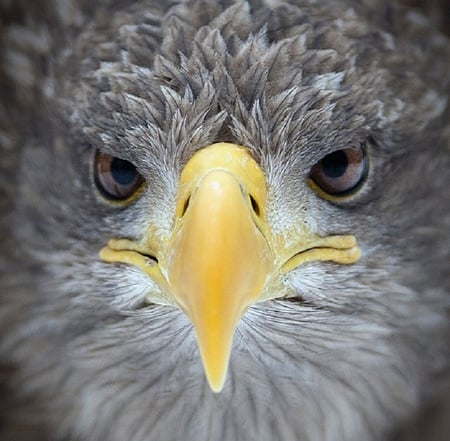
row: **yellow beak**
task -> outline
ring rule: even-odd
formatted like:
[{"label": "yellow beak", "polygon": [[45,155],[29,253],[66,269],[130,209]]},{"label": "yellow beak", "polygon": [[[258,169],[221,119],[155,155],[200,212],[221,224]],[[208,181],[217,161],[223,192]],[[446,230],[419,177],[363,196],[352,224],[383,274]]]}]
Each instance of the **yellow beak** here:
[{"label": "yellow beak", "polygon": [[268,243],[258,226],[262,215],[257,207],[264,205],[265,192],[264,177],[255,162],[244,149],[226,144],[216,144],[196,154],[186,166],[181,177],[181,193],[179,203],[179,216],[167,264],[168,280],[173,296],[191,320],[195,328],[201,355],[207,377],[212,390],[216,392],[221,390],[225,380],[234,331],[239,320],[249,306],[255,302],[262,291],[268,277],[271,273],[273,259]]},{"label": "yellow beak", "polygon": [[360,258],[360,249],[354,236],[344,235],[320,237],[307,230],[297,230],[273,235],[266,220],[266,184],[263,172],[245,148],[225,143],[218,143],[199,150],[187,163],[181,174],[177,200],[175,223],[170,237],[160,237],[153,228],[138,242],[127,239],[111,239],[99,254],[104,261],[113,263],[120,262],[137,266],[152,278],[160,288],[160,293],[152,292],[147,295],[149,302],[177,304],[189,317],[194,326],[206,376],[212,390],[218,392],[222,391],[227,372],[234,333],[240,319],[250,305],[256,302],[286,295],[280,276],[305,263],[322,260],[345,264],[353,263]]}]

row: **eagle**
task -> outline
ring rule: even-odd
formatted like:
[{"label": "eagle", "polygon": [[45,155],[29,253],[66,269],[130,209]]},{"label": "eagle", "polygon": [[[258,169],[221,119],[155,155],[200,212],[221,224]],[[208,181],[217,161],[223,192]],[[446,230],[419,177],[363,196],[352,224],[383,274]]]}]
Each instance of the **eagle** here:
[{"label": "eagle", "polygon": [[0,156],[0,269],[0,437],[2,441],[392,441],[410,426],[408,441],[423,427],[414,423],[447,389],[450,361],[450,208],[449,39],[419,10],[388,0],[41,0],[0,1]]}]

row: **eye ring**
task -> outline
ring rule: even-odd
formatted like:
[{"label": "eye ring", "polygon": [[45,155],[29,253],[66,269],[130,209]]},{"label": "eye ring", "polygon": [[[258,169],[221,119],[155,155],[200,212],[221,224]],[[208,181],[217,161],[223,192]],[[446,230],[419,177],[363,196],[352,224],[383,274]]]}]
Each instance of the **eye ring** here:
[{"label": "eye ring", "polygon": [[337,150],[325,156],[312,167],[309,176],[309,185],[322,197],[329,200],[337,200],[351,196],[359,190],[365,181],[368,173],[369,162],[367,152],[364,144],[357,147],[350,147],[343,149]]},{"label": "eye ring", "polygon": [[103,197],[113,202],[131,202],[138,193],[144,181],[143,177],[139,173],[134,165],[130,162],[97,150],[94,159],[94,181],[97,188]]}]

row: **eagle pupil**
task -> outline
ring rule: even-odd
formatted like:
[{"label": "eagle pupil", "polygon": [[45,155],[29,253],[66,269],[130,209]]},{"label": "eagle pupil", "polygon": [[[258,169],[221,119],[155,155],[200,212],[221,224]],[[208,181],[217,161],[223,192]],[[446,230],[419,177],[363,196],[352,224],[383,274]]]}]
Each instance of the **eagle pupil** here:
[{"label": "eagle pupil", "polygon": [[126,186],[132,184],[136,177],[137,173],[136,169],[133,164],[127,161],[118,158],[114,158],[111,163],[111,174],[116,183],[120,185]]},{"label": "eagle pupil", "polygon": [[348,166],[348,158],[346,154],[343,150],[339,150],[330,154],[329,154],[322,159],[322,169],[326,176],[333,178],[338,178],[344,175],[347,170]]}]

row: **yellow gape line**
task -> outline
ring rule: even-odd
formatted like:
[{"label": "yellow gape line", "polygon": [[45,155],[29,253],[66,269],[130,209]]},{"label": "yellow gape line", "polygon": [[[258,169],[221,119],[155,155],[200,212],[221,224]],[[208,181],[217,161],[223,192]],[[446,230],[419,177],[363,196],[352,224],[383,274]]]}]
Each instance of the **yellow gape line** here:
[{"label": "yellow gape line", "polygon": [[300,249],[287,261],[281,267],[281,272],[288,272],[305,263],[317,261],[330,261],[342,264],[349,264],[357,262],[361,255],[361,251],[354,236],[350,235],[343,235],[339,236],[330,236],[322,238],[318,237],[314,241],[307,244],[307,247]]},{"label": "yellow gape line", "polygon": [[[360,251],[355,237],[350,235],[320,238],[309,233],[308,237],[296,236],[295,245],[286,249],[279,237],[273,237],[266,219],[266,187],[264,173],[245,148],[231,144],[219,143],[204,148],[195,153],[186,165],[181,175],[173,230],[171,236],[162,242],[144,243],[123,239],[111,239],[106,247],[101,250],[100,256],[104,261],[125,263],[135,265],[149,275],[186,314],[193,323],[206,376],[213,392],[220,392],[225,382],[234,333],[238,322],[249,306],[259,301],[270,280],[274,279],[304,263],[325,260],[343,264],[353,263],[359,259]],[[277,297],[275,293],[264,298]],[[150,293],[147,300],[153,301]]]},{"label": "yellow gape line", "polygon": [[157,263],[151,256],[153,256],[148,249],[136,242],[126,239],[110,239],[107,246],[101,249],[99,255],[102,260],[106,262],[113,263],[119,262],[133,265],[138,267],[146,273],[155,282],[166,291],[168,291],[168,285],[164,276],[161,272],[160,267]]}]

